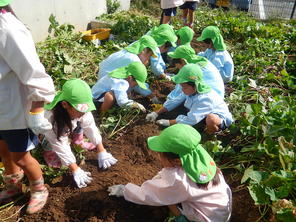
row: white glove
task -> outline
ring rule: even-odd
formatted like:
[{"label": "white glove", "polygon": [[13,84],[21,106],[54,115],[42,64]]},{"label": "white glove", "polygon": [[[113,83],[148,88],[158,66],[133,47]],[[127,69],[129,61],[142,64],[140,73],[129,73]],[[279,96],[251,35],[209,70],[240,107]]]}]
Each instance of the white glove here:
[{"label": "white glove", "polygon": [[158,114],[155,112],[153,112],[146,115],[146,121],[153,122],[155,122],[157,117],[158,117]]},{"label": "white glove", "polygon": [[89,172],[87,172],[83,170],[79,167],[76,171],[73,172],[73,176],[76,183],[79,189],[80,188],[85,187],[89,184],[90,184],[92,180],[91,175],[91,173]]},{"label": "white glove", "polygon": [[27,116],[28,127],[33,131],[35,135],[43,134],[47,131],[52,129],[52,125],[51,124],[44,116],[44,110],[43,112],[35,114],[30,114],[30,112]]},{"label": "white glove", "polygon": [[159,125],[167,127],[171,125],[170,124],[169,120],[165,119],[161,119],[159,120],[158,120],[155,122]]},{"label": "white glove", "polygon": [[115,185],[108,187],[109,196],[113,196],[120,197],[124,196],[124,191],[125,185],[119,184],[121,185]]},{"label": "white glove", "polygon": [[98,162],[99,168],[107,169],[109,167],[115,164],[118,160],[113,157],[112,154],[105,151],[98,153]]},{"label": "white glove", "polygon": [[170,81],[171,81],[171,76],[170,76],[166,74],[164,74],[164,79]]},{"label": "white glove", "polygon": [[146,111],[145,107],[141,104],[137,102],[133,102],[126,105],[133,108],[136,108],[140,110],[145,113]]}]

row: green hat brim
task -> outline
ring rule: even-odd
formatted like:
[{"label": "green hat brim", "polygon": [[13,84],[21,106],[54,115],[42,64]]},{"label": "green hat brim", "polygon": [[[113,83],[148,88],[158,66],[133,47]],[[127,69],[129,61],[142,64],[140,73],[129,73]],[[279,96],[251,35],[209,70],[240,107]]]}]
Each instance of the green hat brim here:
[{"label": "green hat brim", "polygon": [[159,136],[151,136],[153,137],[149,137],[147,140],[148,145],[149,149],[154,150],[152,151],[163,152],[167,152],[163,147],[162,143],[161,142],[161,138],[160,140]]},{"label": "green hat brim", "polygon": [[136,80],[136,81],[140,88],[144,89],[148,89],[148,88],[145,83],[142,82],[138,80]]},{"label": "green hat brim", "polygon": [[175,55],[177,54],[174,52],[169,52],[167,53],[169,57],[174,58],[181,58]]},{"label": "green hat brim", "polygon": [[[56,96],[55,95],[54,100],[50,103],[45,105],[44,108],[47,110],[51,110],[61,101],[66,101],[64,98],[63,93],[61,90],[60,92],[58,92]],[[93,102],[91,101],[92,102],[85,103],[90,107],[85,111],[84,111],[85,113],[88,112],[95,110],[96,110],[96,108]],[[72,104],[72,103],[68,101],[66,102],[70,103],[72,107],[74,107],[77,111],[81,112],[82,111],[76,108],[77,104]]]},{"label": "green hat brim", "polygon": [[0,0],[0,7],[9,5],[12,0]]},{"label": "green hat brim", "polygon": [[51,103],[45,105],[44,108],[47,110],[51,110],[56,106],[58,102],[62,101],[63,99],[62,91],[58,92]]},{"label": "green hat brim", "polygon": [[196,39],[199,41],[203,41],[207,38],[205,38],[201,36]]}]

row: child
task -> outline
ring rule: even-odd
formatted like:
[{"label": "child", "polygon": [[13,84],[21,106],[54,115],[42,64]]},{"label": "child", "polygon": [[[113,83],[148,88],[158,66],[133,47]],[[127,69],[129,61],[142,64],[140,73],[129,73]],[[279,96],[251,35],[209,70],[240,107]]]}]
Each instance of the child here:
[{"label": "child", "polygon": [[[194,11],[195,11],[197,7],[197,2],[198,4],[199,0],[190,0],[192,1],[185,0],[185,3],[179,7],[179,8],[183,10],[183,14],[182,18],[183,20],[184,26],[189,26],[191,28],[193,27],[194,17]],[[187,19],[188,17],[188,21]]]},{"label": "child", "polygon": [[226,49],[226,45],[225,44],[222,36],[218,27],[214,26],[208,26],[202,31],[202,35],[198,38],[197,39],[198,41],[202,41],[208,45],[208,49],[204,52],[202,52],[198,53],[198,55],[205,57],[215,65],[219,71],[225,83],[232,81],[233,77],[234,70],[234,66],[233,61],[230,55]]},{"label": "child", "polygon": [[45,137],[50,146],[60,159],[62,164],[68,166],[72,172],[75,182],[79,188],[87,186],[92,180],[90,173],[83,170],[76,164],[76,160],[71,150],[68,140],[68,138],[78,124],[79,123],[85,134],[96,147],[99,167],[105,169],[116,163],[117,161],[111,154],[106,151],[102,143],[102,139],[99,131],[95,124],[95,122],[91,111],[96,109],[93,103],[90,87],[85,82],[79,79],[71,79],[66,81],[62,88],[62,91],[56,95],[52,103],[46,105],[46,109],[49,110],[46,114],[54,129],[45,132]]},{"label": "child", "polygon": [[232,196],[230,188],[225,181],[221,171],[217,167],[214,161],[203,147],[199,144],[201,139],[200,135],[193,127],[183,124],[177,124],[163,130],[159,136],[149,137],[147,142],[150,149],[159,153],[160,161],[163,168],[154,178],[146,181],[140,186],[130,183],[126,185],[115,185],[108,188],[109,195],[122,196],[128,201],[142,205],[161,206],[168,206],[175,217],[173,221],[178,222],[185,221],[224,222],[229,221],[231,215],[232,205]]},{"label": "child", "polygon": [[[219,94],[223,100],[225,91],[224,84],[223,80],[219,72],[215,66],[208,60],[205,58],[201,56],[196,55],[194,49],[187,45],[181,45],[173,52],[168,53],[169,57],[173,58],[172,64],[179,70],[185,65],[189,63],[195,64],[199,65],[202,71],[203,75],[203,79],[206,84],[207,84],[215,91]],[[168,95],[168,99],[173,97],[177,94],[178,95],[179,93],[174,90]],[[176,90],[177,89],[181,90],[181,87],[176,86]]]},{"label": "child", "polygon": [[[190,47],[191,47],[191,42],[194,36],[194,31],[190,28],[187,26],[185,26],[176,31],[175,32],[178,38],[177,42],[177,46],[186,45]],[[170,47],[168,51],[162,54],[163,60],[167,63],[171,63],[171,60],[167,55],[168,52],[173,52],[175,51],[177,47]]]},{"label": "child", "polygon": [[15,196],[22,194],[22,180],[26,174],[30,184],[30,191],[31,195],[26,212],[30,214],[34,213],[42,209],[46,202],[48,197],[48,189],[45,187],[41,169],[37,160],[31,156],[29,151],[35,148],[37,140],[37,135],[51,128],[51,124],[44,118],[44,111],[43,107],[44,103],[52,101],[54,94],[54,87],[52,79],[46,74],[45,70],[38,57],[31,34],[25,26],[15,16],[9,4],[12,0],[0,0],[0,34],[1,38],[0,45],[0,126],[0,154],[5,170],[3,176],[5,187],[0,194],[0,202],[7,200]]},{"label": "child", "polygon": [[132,62],[142,62],[146,66],[149,62],[150,57],[152,56],[156,57],[157,44],[151,36],[145,35],[140,38],[140,39],[124,49],[121,50],[110,55],[99,64],[99,67],[98,80],[103,77],[107,75],[112,71],[118,68],[123,67],[128,65]]},{"label": "child", "polygon": [[167,80],[171,80],[170,76],[165,74],[166,66],[166,65],[162,57],[162,54],[167,52],[171,46],[176,47],[177,36],[176,36],[175,32],[171,26],[167,24],[162,24],[161,26],[155,27],[146,34],[149,35],[157,42],[158,47],[156,50],[156,56],[154,57],[150,57],[150,63],[151,69],[154,74],[159,77]]},{"label": "child", "polygon": [[194,30],[187,26],[185,26],[176,31],[176,35],[178,36],[178,45],[186,45],[191,46],[190,44],[194,36]]},{"label": "child", "polygon": [[92,88],[93,98],[98,102],[102,102],[100,109],[103,113],[107,111],[113,106],[116,101],[119,106],[123,106],[125,105],[131,107],[137,108],[144,112],[146,111],[145,107],[142,105],[129,99],[127,93],[129,89],[139,85],[139,87],[146,90],[148,88],[145,83],[147,76],[147,71],[145,66],[140,62],[132,62],[127,66],[115,69],[115,70],[109,73],[109,75],[105,76],[98,81]]},{"label": "child", "polygon": [[207,133],[212,134],[228,127],[233,121],[227,106],[223,99],[203,81],[203,75],[199,66],[195,64],[186,64],[179,72],[176,76],[172,77],[172,80],[176,83],[181,85],[183,91],[180,95],[166,101],[161,109],[146,116],[146,120],[154,122],[158,116],[158,115],[172,110],[184,102],[184,106],[189,110],[187,115],[180,115],[174,120],[161,119],[155,122],[158,124],[166,127],[178,123],[188,124],[193,126],[199,123],[198,128],[203,128]]},{"label": "child", "polygon": [[169,24],[171,22],[171,18],[172,16],[176,16],[177,12],[177,7],[183,4],[184,2],[184,0],[161,0],[161,9],[163,9],[161,17],[161,24]]}]

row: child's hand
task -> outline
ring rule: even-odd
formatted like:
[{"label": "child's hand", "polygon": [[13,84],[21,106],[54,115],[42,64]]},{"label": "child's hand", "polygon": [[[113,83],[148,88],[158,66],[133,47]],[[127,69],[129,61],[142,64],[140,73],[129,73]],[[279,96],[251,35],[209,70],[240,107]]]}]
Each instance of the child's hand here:
[{"label": "child's hand", "polygon": [[124,189],[125,185],[119,184],[121,185],[115,185],[108,187],[109,196],[113,196],[120,197],[124,196]]},{"label": "child's hand", "polygon": [[166,127],[170,126],[170,121],[166,119],[159,119],[161,120],[157,120],[156,123],[159,125]]},{"label": "child's hand", "polygon": [[52,129],[52,125],[51,124],[44,116],[44,111],[40,111],[42,112],[35,113],[31,113],[31,112],[27,115],[27,119],[28,127],[32,130],[35,135],[43,134],[47,131]]},{"label": "child's hand", "polygon": [[115,164],[118,160],[113,157],[112,154],[105,151],[101,151],[103,152],[98,153],[98,162],[99,168],[107,169],[109,167]]},{"label": "child's hand", "polygon": [[127,105],[133,108],[139,109],[140,110],[145,113],[146,111],[145,107],[141,104],[137,102],[133,102],[128,104]]},{"label": "child's hand", "polygon": [[87,172],[83,170],[79,167],[78,168],[78,169],[73,172],[73,176],[76,183],[79,189],[80,188],[85,187],[89,184],[90,184],[92,180],[91,175],[91,173],[89,172]]},{"label": "child's hand", "polygon": [[155,112],[153,112],[146,115],[146,121],[152,122],[156,122],[155,121],[158,116],[159,115]]}]

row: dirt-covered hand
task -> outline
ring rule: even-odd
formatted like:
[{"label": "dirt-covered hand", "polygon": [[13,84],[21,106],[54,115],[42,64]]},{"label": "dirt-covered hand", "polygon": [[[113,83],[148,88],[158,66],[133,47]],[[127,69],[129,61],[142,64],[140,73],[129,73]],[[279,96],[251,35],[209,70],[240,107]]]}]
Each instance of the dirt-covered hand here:
[{"label": "dirt-covered hand", "polygon": [[133,103],[127,105],[133,108],[136,108],[140,110],[145,113],[146,111],[145,107],[141,104],[137,102],[133,102]]},{"label": "dirt-covered hand", "polygon": [[158,114],[155,112],[153,112],[146,115],[146,120],[150,122],[155,122],[157,117],[158,117]]},{"label": "dirt-covered hand", "polygon": [[108,187],[109,196],[113,196],[120,197],[124,196],[124,191],[125,185],[119,184],[120,185],[115,185]]},{"label": "dirt-covered hand", "polygon": [[164,74],[164,79],[170,81],[171,81],[171,76],[170,76],[166,74]]},{"label": "dirt-covered hand", "polygon": [[170,126],[170,124],[169,120],[165,119],[159,119],[161,120],[157,120],[156,123],[159,125],[166,127]]},{"label": "dirt-covered hand", "polygon": [[80,188],[85,187],[89,184],[90,184],[92,180],[91,175],[91,173],[89,172],[87,172],[83,170],[79,167],[76,171],[73,172],[73,176],[76,183],[79,189]]},{"label": "dirt-covered hand", "polygon": [[101,168],[106,169],[115,164],[116,164],[117,160],[117,159],[114,158],[111,153],[105,152],[107,151],[103,151],[98,154],[98,162],[99,168]]},{"label": "dirt-covered hand", "polygon": [[42,111],[42,112],[34,114],[29,113],[27,116],[27,120],[28,126],[36,135],[43,134],[47,131],[52,129],[52,125],[51,124],[44,116],[44,111]]}]

